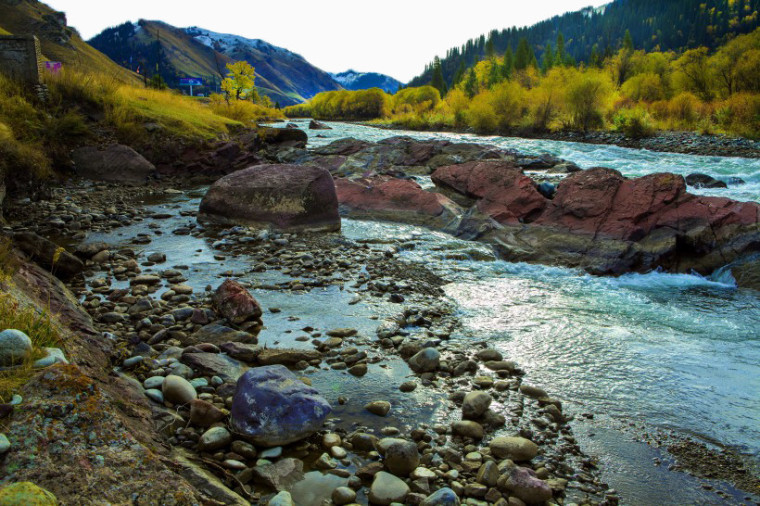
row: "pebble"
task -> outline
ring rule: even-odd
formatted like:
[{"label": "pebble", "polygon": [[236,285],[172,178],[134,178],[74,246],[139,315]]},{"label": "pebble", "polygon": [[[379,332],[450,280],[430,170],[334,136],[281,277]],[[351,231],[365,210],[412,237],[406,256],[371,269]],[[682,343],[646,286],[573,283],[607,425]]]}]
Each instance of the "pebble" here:
[{"label": "pebble", "polygon": [[498,458],[503,459],[510,459],[514,461],[528,461],[534,458],[538,452],[538,446],[533,442],[525,438],[517,437],[500,436],[493,439],[489,446],[492,454]]},{"label": "pebble", "polygon": [[166,400],[175,404],[187,404],[197,397],[197,393],[194,387],[186,379],[176,375],[169,375],[164,380],[162,386],[162,392]]},{"label": "pebble", "polygon": [[332,491],[331,498],[334,505],[341,506],[349,504],[354,503],[357,495],[355,491],[348,487],[343,486],[339,487]]},{"label": "pebble", "polygon": [[492,401],[492,397],[484,391],[474,391],[467,394],[464,398],[462,405],[462,417],[468,419],[476,419],[482,416],[488,409]]},{"label": "pebble", "polygon": [[436,491],[420,503],[420,506],[459,506],[460,500],[456,493],[451,488],[445,487]]},{"label": "pebble", "polygon": [[336,458],[341,460],[347,457],[348,453],[345,449],[339,446],[335,446],[330,448],[330,452],[332,457]]},{"label": "pebble", "polygon": [[268,503],[269,506],[294,506],[294,504],[290,493],[286,491],[281,491],[272,498]]},{"label": "pebble", "polygon": [[145,390],[145,395],[150,399],[157,403],[162,404],[164,403],[164,397],[161,391],[157,389],[149,389]]},{"label": "pebble", "polygon": [[406,393],[414,391],[417,387],[417,383],[414,381],[408,381],[403,383],[399,386],[399,390]]},{"label": "pebble", "polygon": [[151,376],[143,381],[143,387],[146,389],[157,389],[161,387],[165,378],[162,376]]},{"label": "pebble", "polygon": [[460,421],[457,421],[451,424],[452,430],[456,435],[467,437],[478,440],[482,439],[484,437],[485,433],[483,426],[477,422],[464,420]]},{"label": "pebble", "polygon": [[34,362],[33,367],[36,368],[43,368],[48,367],[57,363],[67,364],[69,363],[65,356],[63,352],[60,348],[44,348],[46,356]]},{"label": "pebble", "polygon": [[5,434],[0,433],[0,455],[4,454],[9,451],[11,447],[11,443],[10,442]]},{"label": "pebble", "polygon": [[403,441],[391,445],[385,450],[384,461],[385,465],[390,472],[397,476],[406,477],[417,468],[420,462],[420,457],[417,449],[417,445],[413,442],[407,441]]},{"label": "pebble", "polygon": [[270,448],[263,451],[258,456],[263,459],[270,459],[279,458],[282,454],[283,450],[281,446]]},{"label": "pebble", "polygon": [[137,356],[128,358],[123,361],[122,366],[125,368],[131,368],[143,362],[144,358],[143,356]]},{"label": "pebble", "polygon": [[365,405],[365,409],[371,413],[378,416],[385,417],[389,412],[391,408],[391,404],[386,401],[374,401]]},{"label": "pebble", "polygon": [[408,485],[398,477],[383,471],[381,471],[375,474],[373,482],[370,488],[369,497],[370,502],[377,505],[386,506],[395,503],[403,503],[410,490]]},{"label": "pebble", "polygon": [[198,442],[198,450],[204,452],[211,452],[223,448],[231,443],[232,437],[229,431],[223,427],[212,427],[202,434]]}]

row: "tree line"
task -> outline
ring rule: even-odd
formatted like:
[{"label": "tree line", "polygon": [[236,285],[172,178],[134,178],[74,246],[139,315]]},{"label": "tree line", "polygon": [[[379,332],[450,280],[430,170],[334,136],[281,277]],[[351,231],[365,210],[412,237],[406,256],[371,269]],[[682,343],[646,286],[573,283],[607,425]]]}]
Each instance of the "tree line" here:
[{"label": "tree line", "polygon": [[621,131],[632,136],[648,135],[656,130],[691,130],[703,132],[725,132],[750,137],[760,137],[760,33],[760,29],[739,35],[713,51],[701,46],[681,52],[636,50],[631,32],[624,32],[620,48],[609,56],[599,55],[591,61],[578,63],[569,51],[561,33],[539,59],[526,39],[521,39],[514,52],[509,48],[501,55],[494,52],[468,69],[462,69],[449,85],[436,61],[429,84],[403,89],[392,96],[378,89],[351,92],[343,90],[319,94],[306,104],[285,109],[286,114],[293,116],[309,115],[323,119],[377,120],[387,124],[416,129],[468,128],[485,133],[514,133],[522,130],[539,131],[608,129]]},{"label": "tree line", "polygon": [[[735,35],[749,33],[760,26],[760,0],[688,0],[653,2],[649,0],[617,0],[600,8],[588,8],[554,17],[529,27],[514,27],[502,30],[494,30],[448,50],[445,57],[438,60],[444,81],[450,86],[454,83],[457,74],[494,54],[502,55],[509,49],[516,52],[523,38],[535,53],[539,62],[556,50],[555,40],[563,33],[566,54],[574,61],[590,64],[611,56],[622,46],[624,34],[627,30],[636,48],[648,51],[674,51],[680,53],[692,48],[703,47],[714,50]],[[430,83],[437,64],[435,60],[425,67],[424,72],[409,83],[412,87]]]}]

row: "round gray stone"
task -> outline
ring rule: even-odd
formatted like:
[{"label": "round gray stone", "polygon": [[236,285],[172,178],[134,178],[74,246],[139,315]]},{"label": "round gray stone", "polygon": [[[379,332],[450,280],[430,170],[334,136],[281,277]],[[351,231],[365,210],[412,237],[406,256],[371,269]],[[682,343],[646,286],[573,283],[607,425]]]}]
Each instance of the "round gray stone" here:
[{"label": "round gray stone", "polygon": [[5,366],[10,366],[18,364],[22,362],[29,356],[32,351],[32,341],[24,332],[14,329],[8,329],[0,332],[0,365]]}]

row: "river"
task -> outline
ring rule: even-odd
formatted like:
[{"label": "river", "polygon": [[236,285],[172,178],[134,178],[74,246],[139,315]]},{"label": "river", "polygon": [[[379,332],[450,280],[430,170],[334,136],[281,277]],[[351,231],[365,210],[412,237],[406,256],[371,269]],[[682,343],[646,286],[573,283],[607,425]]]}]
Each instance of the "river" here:
[{"label": "river", "polygon": [[[530,382],[541,385],[565,401],[572,413],[593,413],[593,421],[579,416],[573,427],[584,448],[599,456],[606,480],[631,504],[676,504],[721,502],[683,474],[667,472],[668,455],[638,442],[642,433],[668,431],[708,443],[720,442],[757,464],[760,454],[760,299],[755,291],[737,289],[729,275],[706,278],[695,275],[654,273],[625,275],[617,278],[596,277],[570,269],[484,260],[489,251],[486,246],[460,241],[443,234],[398,224],[361,223],[346,221],[343,233],[352,238],[391,237],[414,242],[401,256],[423,262],[452,282],[445,287],[446,295],[459,305],[464,328],[458,339],[485,339],[524,368]],[[333,130],[309,131],[309,146],[319,146],[347,136],[372,142],[400,134],[420,139],[445,139],[454,142],[478,142],[532,154],[550,153],[583,167],[604,166],[620,170],[625,176],[639,176],[655,172],[706,173],[721,179],[742,178],[743,185],[729,181],[728,189],[695,191],[702,194],[725,196],[740,200],[760,201],[760,160],[661,153],[610,146],[448,133],[425,133],[382,130],[354,124],[328,123]],[[653,458],[665,461],[661,467],[653,464]],[[743,498],[733,490],[736,501]]]}]

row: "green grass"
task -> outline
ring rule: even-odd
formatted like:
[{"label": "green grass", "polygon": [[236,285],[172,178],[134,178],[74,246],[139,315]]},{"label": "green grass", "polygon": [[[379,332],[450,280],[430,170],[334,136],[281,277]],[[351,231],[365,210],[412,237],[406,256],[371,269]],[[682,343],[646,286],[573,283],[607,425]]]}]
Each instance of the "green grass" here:
[{"label": "green grass", "polygon": [[45,355],[43,348],[48,347],[61,347],[62,340],[60,333],[56,327],[50,314],[46,312],[38,312],[34,307],[21,305],[10,292],[12,285],[11,279],[16,267],[16,259],[12,252],[10,240],[6,238],[0,238],[0,331],[8,329],[17,329],[27,334],[33,342],[33,352],[29,358],[17,368],[0,372],[0,401],[5,402],[25,384],[34,373],[33,362]]}]

